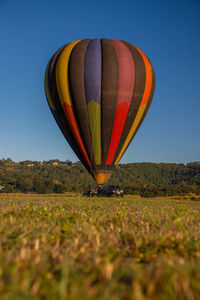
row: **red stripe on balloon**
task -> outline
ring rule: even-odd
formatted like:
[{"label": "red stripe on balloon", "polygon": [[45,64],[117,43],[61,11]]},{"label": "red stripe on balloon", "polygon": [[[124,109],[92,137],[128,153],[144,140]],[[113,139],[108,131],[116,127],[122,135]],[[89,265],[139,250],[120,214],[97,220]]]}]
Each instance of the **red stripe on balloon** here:
[{"label": "red stripe on balloon", "polygon": [[116,50],[117,57],[118,61],[119,73],[119,77],[118,94],[116,110],[115,117],[111,139],[106,164],[112,164],[113,159],[119,143],[121,137],[128,113],[131,102],[134,89],[135,77],[135,67],[133,59],[131,53],[127,47],[121,41],[113,40],[112,41]]},{"label": "red stripe on balloon", "polygon": [[89,159],[85,148],[81,137],[77,122],[74,114],[73,107],[69,104],[65,102],[63,104],[63,109],[70,127],[73,133],[74,137],[75,138],[80,149],[81,150],[84,157],[88,165],[92,165],[91,164]]},{"label": "red stripe on balloon", "polygon": [[106,164],[112,164],[112,161],[114,157],[119,141],[124,127],[127,116],[129,109],[129,104],[126,102],[124,102],[117,105],[116,110],[115,118],[114,127],[113,131],[110,145]]}]

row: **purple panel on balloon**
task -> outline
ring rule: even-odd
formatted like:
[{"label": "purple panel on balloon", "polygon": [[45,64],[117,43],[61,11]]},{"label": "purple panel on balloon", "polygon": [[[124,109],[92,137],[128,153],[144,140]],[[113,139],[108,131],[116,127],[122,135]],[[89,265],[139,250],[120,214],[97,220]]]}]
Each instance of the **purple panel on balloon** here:
[{"label": "purple panel on balloon", "polygon": [[84,71],[84,79],[85,91],[87,105],[92,99],[98,103],[101,104],[101,70],[102,66],[101,51],[101,41],[98,39],[93,39],[95,40],[91,40],[87,48],[85,56]]}]

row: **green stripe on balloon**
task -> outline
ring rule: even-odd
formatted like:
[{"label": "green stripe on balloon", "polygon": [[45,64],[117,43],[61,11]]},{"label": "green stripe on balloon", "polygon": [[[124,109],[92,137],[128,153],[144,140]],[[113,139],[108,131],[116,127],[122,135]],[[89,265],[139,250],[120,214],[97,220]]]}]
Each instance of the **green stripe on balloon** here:
[{"label": "green stripe on balloon", "polygon": [[87,108],[90,126],[91,133],[92,139],[93,147],[95,162],[97,165],[101,164],[101,107],[96,101],[92,100],[87,104]]},{"label": "green stripe on balloon", "polygon": [[90,127],[92,139],[93,153],[94,153],[95,163],[97,165],[101,164],[101,107],[100,109],[101,101],[101,76],[102,62],[101,43],[99,39],[94,39],[89,42],[85,55],[84,70],[84,81],[86,100],[88,112],[88,118],[90,123]]}]

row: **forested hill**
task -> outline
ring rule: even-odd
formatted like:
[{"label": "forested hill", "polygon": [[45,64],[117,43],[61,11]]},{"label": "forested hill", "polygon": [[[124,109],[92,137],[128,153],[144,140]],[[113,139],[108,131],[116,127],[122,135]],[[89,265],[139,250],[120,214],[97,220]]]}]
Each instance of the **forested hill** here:
[{"label": "forested hill", "polygon": [[[70,191],[81,192],[89,186],[94,186],[95,182],[83,167],[80,162],[74,163],[67,161],[63,162],[58,160],[42,161],[44,162],[34,161],[22,161],[18,163],[14,162],[10,159],[2,159],[0,162],[0,192],[14,192],[57,193],[61,193]],[[189,193],[200,193],[200,161],[187,164],[163,163],[138,163],[120,164],[116,169],[108,183],[109,184],[117,184],[124,189],[126,193],[140,194],[144,196],[184,194]]]}]

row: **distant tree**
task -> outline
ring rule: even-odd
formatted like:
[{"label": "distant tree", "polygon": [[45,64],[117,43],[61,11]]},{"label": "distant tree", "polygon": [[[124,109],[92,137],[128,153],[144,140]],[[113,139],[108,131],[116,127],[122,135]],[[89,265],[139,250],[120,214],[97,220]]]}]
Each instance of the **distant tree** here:
[{"label": "distant tree", "polygon": [[36,176],[33,181],[33,191],[37,193],[44,193],[44,183],[43,179],[39,176]]},{"label": "distant tree", "polygon": [[65,185],[61,184],[55,184],[54,191],[56,193],[63,193],[67,190],[66,189]]},{"label": "distant tree", "polygon": [[[96,185],[94,181],[84,168],[80,162],[73,163],[69,161],[61,162],[58,160],[53,160],[41,162],[29,160],[17,163],[14,162],[10,159],[2,159],[0,162],[0,183],[7,188],[3,191],[15,192],[58,193],[70,191],[81,192],[88,187]],[[139,194],[144,196],[163,195],[183,195],[191,193],[200,193],[200,162],[194,162],[186,165],[182,164],[148,163],[137,163],[121,164],[117,166],[115,171],[108,182],[108,184],[119,184],[126,194]]]}]

